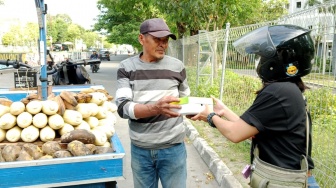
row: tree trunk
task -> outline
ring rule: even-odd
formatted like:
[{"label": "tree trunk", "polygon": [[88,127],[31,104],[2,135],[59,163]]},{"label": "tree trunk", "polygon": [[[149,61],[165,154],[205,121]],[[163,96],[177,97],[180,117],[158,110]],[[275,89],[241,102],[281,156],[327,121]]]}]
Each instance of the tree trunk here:
[{"label": "tree trunk", "polygon": [[176,24],[178,32],[178,37],[179,39],[183,38],[184,35],[186,31],[186,28],[185,24],[181,22],[177,22]]}]

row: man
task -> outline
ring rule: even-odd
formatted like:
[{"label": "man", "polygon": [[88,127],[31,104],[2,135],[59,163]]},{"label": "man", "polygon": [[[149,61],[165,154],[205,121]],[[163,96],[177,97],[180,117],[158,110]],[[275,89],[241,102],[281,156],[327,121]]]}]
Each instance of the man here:
[{"label": "man", "polygon": [[175,108],[180,108],[180,106],[170,103],[179,101],[179,97],[188,96],[190,92],[186,77],[186,71],[182,62],[175,58],[165,55],[165,52],[168,46],[169,37],[176,40],[176,36],[171,33],[166,23],[161,18],[153,18],[145,21],[141,24],[138,39],[143,48],[141,53],[137,56],[131,57],[121,62],[117,74],[117,80],[116,103],[118,107],[118,114],[123,118],[129,119],[129,131],[131,142],[131,165],[133,173],[134,187],[150,187],[157,188],[159,178],[164,188],[177,187],[181,188],[186,187],[186,151],[184,143],[185,133],[185,129],[183,123],[183,117],[170,109]]},{"label": "man", "polygon": [[[90,59],[98,59],[98,55],[96,51],[92,51],[94,52],[90,55]],[[91,70],[93,65],[91,64],[90,64],[90,68]]]}]

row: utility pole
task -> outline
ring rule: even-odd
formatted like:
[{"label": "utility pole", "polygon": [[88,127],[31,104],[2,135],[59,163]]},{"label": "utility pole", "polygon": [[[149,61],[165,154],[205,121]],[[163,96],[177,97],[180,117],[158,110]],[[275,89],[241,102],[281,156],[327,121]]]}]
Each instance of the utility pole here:
[{"label": "utility pole", "polygon": [[46,56],[47,52],[46,43],[46,29],[45,16],[47,13],[47,5],[44,4],[44,0],[35,0],[36,9],[37,13],[39,29],[39,35],[40,35],[38,44],[39,46],[40,63],[41,67],[41,72],[40,76],[41,86],[42,100],[46,100],[47,99],[48,91],[48,82],[46,64]]}]

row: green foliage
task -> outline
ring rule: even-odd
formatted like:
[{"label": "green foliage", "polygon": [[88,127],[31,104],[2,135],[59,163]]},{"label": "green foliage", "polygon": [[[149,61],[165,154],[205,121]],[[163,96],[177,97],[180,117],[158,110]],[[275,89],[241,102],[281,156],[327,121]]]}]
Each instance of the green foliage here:
[{"label": "green foliage", "polygon": [[[318,56],[316,57],[315,58],[315,64],[314,66],[319,68],[313,71],[317,72],[323,72],[323,65],[322,67],[323,63],[323,58],[322,58]],[[324,71],[327,72],[332,72],[332,68],[331,61],[330,59],[326,59],[325,64],[325,69]]]},{"label": "green foliage", "polygon": [[[34,41],[34,38],[30,38],[35,36],[33,35],[32,35],[26,31],[25,33],[25,27],[23,27],[20,25],[12,25],[10,28],[9,32],[8,32],[3,35],[2,42],[5,45],[21,45],[19,46],[26,45],[27,40],[28,41]],[[32,30],[33,33],[34,29],[33,24],[29,23],[26,27],[27,29],[27,27]],[[38,30],[35,31],[38,32]]]},{"label": "green foliage", "polygon": [[141,1],[135,0],[123,1],[125,0],[114,0],[113,3],[109,0],[99,0],[98,3],[98,8],[103,11],[99,16],[97,22],[94,26],[94,30],[99,31],[105,30],[108,34],[107,39],[110,43],[121,44],[129,44],[139,49],[141,47],[138,41],[139,29],[140,25],[145,19],[149,18],[158,17],[162,17],[158,11],[150,4],[148,0]]},{"label": "green foliage", "polygon": [[81,37],[87,46],[88,47],[95,46],[95,40],[96,42],[99,38],[98,34],[94,32],[85,32]]},{"label": "green foliage", "polygon": [[108,41],[112,43],[121,44],[130,44],[140,49],[137,39],[139,27],[142,21],[149,18],[158,17],[164,18],[172,31],[178,35],[178,38],[185,36],[198,34],[198,30],[206,30],[210,31],[215,30],[222,29],[225,24],[229,23],[234,26],[244,25],[277,18],[285,14],[285,5],[287,0],[263,2],[259,0],[242,1],[232,0],[228,0],[224,1],[220,0],[163,0],[159,1],[155,0],[131,0],[127,1],[121,0],[114,0],[113,2],[109,0],[99,0],[98,7],[102,12],[99,16],[97,22],[93,28],[97,31],[107,31],[108,35]]},{"label": "green foliage", "polygon": [[70,41],[70,42],[75,40],[76,39],[82,38],[81,37],[81,36],[83,33],[79,25],[75,24],[70,24],[72,25],[69,25],[67,29],[67,33],[65,41]]},{"label": "green foliage", "polygon": [[[49,46],[53,43],[59,42],[60,43],[67,42],[65,41],[73,42],[77,39],[83,39],[83,41],[88,47],[95,46],[95,41],[102,41],[102,38],[95,32],[88,30],[86,30],[81,26],[77,24],[74,24],[69,16],[65,14],[59,14],[55,16],[49,15],[46,16],[47,22],[47,46]],[[2,44],[7,45],[32,46],[36,46],[39,35],[39,28],[37,23],[28,23],[25,25],[12,25],[9,31],[3,35],[2,40]],[[105,47],[112,46],[107,41],[103,41]]]},{"label": "green foliage", "polygon": [[331,88],[323,87],[322,88],[311,90],[313,89],[305,91],[305,96],[307,97],[309,108],[310,111],[313,119],[319,118],[319,116],[330,115],[335,115],[336,113],[336,97],[333,93],[333,91]]}]

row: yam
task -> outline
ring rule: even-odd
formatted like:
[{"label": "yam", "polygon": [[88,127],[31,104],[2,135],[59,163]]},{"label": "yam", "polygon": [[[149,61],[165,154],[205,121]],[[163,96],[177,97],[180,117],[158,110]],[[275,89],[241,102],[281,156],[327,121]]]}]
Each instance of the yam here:
[{"label": "yam", "polygon": [[6,139],[6,130],[4,130],[0,128],[0,142],[1,142]]},{"label": "yam", "polygon": [[56,141],[48,141],[42,145],[42,149],[43,153],[53,156],[55,152],[60,151],[62,149],[60,144]]},{"label": "yam", "polygon": [[43,156],[43,152],[39,146],[31,143],[27,143],[22,146],[32,158],[36,160],[42,157]]},{"label": "yam", "polygon": [[93,155],[96,149],[96,145],[92,144],[85,144],[86,147],[90,149],[88,150],[90,150]]},{"label": "yam", "polygon": [[0,162],[5,162],[5,160],[2,155],[2,149],[0,147]]},{"label": "yam", "polygon": [[112,148],[110,147],[97,146],[95,151],[94,154],[98,154],[113,153],[114,152]]},{"label": "yam", "polygon": [[37,114],[33,116],[33,125],[38,128],[44,128],[47,124],[48,122],[48,118],[46,114],[42,113],[37,113]]},{"label": "yam", "polygon": [[0,104],[0,117],[6,113],[9,113],[10,109],[9,107],[4,105]]},{"label": "yam", "polygon": [[42,102],[37,100],[33,100],[35,101],[30,101],[26,106],[26,111],[33,115],[37,114],[38,113],[42,110]]},{"label": "yam", "polygon": [[16,161],[17,157],[18,158],[21,151],[21,147],[17,145],[7,145],[3,148],[2,153],[2,155],[6,162],[9,162]]},{"label": "yam", "polygon": [[64,125],[60,130],[59,128],[58,132],[61,136],[75,129],[74,128],[72,125],[71,125],[67,123],[64,123]]},{"label": "yam", "polygon": [[67,150],[70,151],[73,156],[82,156],[91,155],[92,153],[89,148],[86,147],[85,144],[77,140],[73,140],[75,141],[70,142],[67,147]]},{"label": "yam", "polygon": [[72,157],[72,155],[69,151],[65,150],[58,150],[60,151],[56,151],[53,155],[54,158],[59,158]]},{"label": "yam", "polygon": [[61,136],[61,143],[69,143],[75,140],[77,140],[85,144],[94,144],[95,140],[96,139],[94,134],[89,131],[85,129],[76,129],[74,130],[69,132]]},{"label": "yam", "polygon": [[17,161],[29,161],[34,160],[32,156],[23,148],[22,148],[18,157],[16,160]]},{"label": "yam", "polygon": [[74,127],[74,129],[84,129],[90,131],[91,129],[90,125],[85,121],[82,121],[80,125],[79,123],[79,125]]},{"label": "yam", "polygon": [[20,101],[15,101],[17,102],[13,102],[10,107],[10,112],[11,114],[16,116],[20,114],[25,111],[25,107],[24,103]]},{"label": "yam", "polygon": [[45,155],[41,157],[37,160],[51,159],[53,159],[53,156],[49,155]]}]

